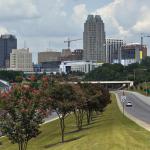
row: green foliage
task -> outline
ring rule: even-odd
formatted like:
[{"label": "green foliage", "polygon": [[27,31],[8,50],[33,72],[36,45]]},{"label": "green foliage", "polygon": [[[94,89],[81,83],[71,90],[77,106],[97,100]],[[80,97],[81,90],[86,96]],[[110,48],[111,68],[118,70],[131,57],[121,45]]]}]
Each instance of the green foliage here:
[{"label": "green foliage", "polygon": [[[105,107],[110,103],[110,98],[109,91],[100,86],[96,84],[81,84],[79,83],[75,85],[53,82],[50,77],[45,75],[41,80],[39,85],[35,86],[37,79],[34,75],[30,77],[30,84],[26,85],[20,84],[12,88],[12,90],[6,93],[1,93],[1,100],[4,112],[1,119],[0,125],[3,133],[8,136],[10,140],[14,143],[18,143],[19,147],[19,150],[26,150],[28,141],[39,134],[39,124],[41,124],[47,110],[55,110],[59,118],[61,133],[62,142],[64,142],[65,128],[65,120],[68,115],[73,112],[75,114],[76,122],[78,129],[81,130],[82,128],[83,118],[86,113],[87,115],[87,121],[89,125],[92,120],[93,112],[100,112],[104,111]],[[120,65],[116,70],[121,69]]]},{"label": "green foliage", "polygon": [[92,114],[94,111],[97,112],[103,112],[105,107],[111,102],[110,99],[110,95],[108,90],[106,89],[105,89],[98,84],[83,84],[82,86],[81,84],[83,91],[84,92],[85,92],[86,101],[85,102],[84,108],[86,112],[87,118],[87,124],[90,124],[90,122],[92,119]]},{"label": "green foliage", "polygon": [[23,77],[21,76],[16,76],[15,81],[19,83],[21,83],[23,81]]},{"label": "green foliage", "polygon": [[18,76],[22,77],[23,76],[23,72],[19,71],[11,71],[1,70],[0,73],[0,79],[2,79],[8,81],[16,81],[16,77]]},{"label": "green foliage", "polygon": [[65,124],[65,118],[69,112],[70,113],[73,109],[74,103],[75,98],[76,99],[72,86],[71,86],[67,84],[59,84],[54,86],[50,89],[50,93],[51,101],[50,107],[55,110],[59,117],[61,130],[62,140],[62,142],[64,142],[64,138]]},{"label": "green foliage", "polygon": [[0,100],[3,105],[2,110],[3,108],[2,114],[0,118],[0,129],[4,135],[6,135],[12,143],[17,143],[19,148],[19,150],[26,150],[27,146],[29,140],[36,136],[40,133],[39,129],[40,125],[43,121],[44,116],[45,118],[45,112],[43,106],[43,98],[42,100],[40,91],[38,91],[28,86],[23,85],[19,85],[12,88],[11,91],[1,93],[0,98]]},{"label": "green foliage", "polygon": [[135,81],[135,84],[138,84],[146,81],[150,81],[150,57],[147,57],[143,60],[142,60],[141,64],[137,63],[131,64],[127,66],[124,67],[123,65],[119,64],[103,64],[103,65],[99,67],[87,74],[85,76],[84,80],[91,80],[104,81],[108,81],[121,80],[119,81],[126,80],[130,80]]},{"label": "green foliage", "polygon": [[[150,132],[145,130],[146,129],[142,128],[132,121],[127,118],[122,116],[122,114],[118,108],[115,98],[115,96],[112,96],[112,103],[107,107],[105,112],[103,114],[99,115],[98,115],[96,119],[95,117],[93,123],[89,126],[84,125],[82,130],[79,132],[76,131],[76,127],[74,125],[74,118],[73,114],[66,118],[66,133],[67,133],[65,138],[70,142],[66,142],[62,144],[59,143],[60,133],[58,127],[59,120],[54,121],[47,124],[42,125],[41,128],[42,133],[36,138],[30,141],[27,149],[32,150],[149,150],[150,148],[150,141],[149,143],[150,136]],[[2,138],[0,141],[2,141],[2,145],[0,147],[1,150],[16,150],[18,146],[10,144],[6,138]],[[84,119],[83,123],[85,123],[87,119]]]},{"label": "green foliage", "polygon": [[150,56],[147,56],[146,58],[142,60],[141,65],[147,68],[148,70],[150,67]]},{"label": "green foliage", "polygon": [[117,80],[124,80],[124,76],[126,76],[126,74],[124,70],[124,67],[120,64],[105,64],[99,67],[87,74],[86,73],[85,80],[98,80],[96,81],[100,80],[103,81],[110,80],[108,81]]}]

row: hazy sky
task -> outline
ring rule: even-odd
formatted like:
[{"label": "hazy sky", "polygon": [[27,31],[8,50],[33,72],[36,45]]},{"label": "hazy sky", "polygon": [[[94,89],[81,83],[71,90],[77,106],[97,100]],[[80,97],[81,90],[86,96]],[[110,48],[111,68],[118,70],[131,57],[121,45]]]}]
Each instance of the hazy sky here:
[{"label": "hazy sky", "polygon": [[[24,47],[24,40],[27,48],[28,46],[34,54],[39,51],[43,51],[49,49],[47,48],[55,49],[59,51],[63,48],[66,48],[67,46],[64,42],[69,36],[71,39],[78,38],[82,38],[83,29],[83,25],[86,19],[88,14],[100,14],[105,24],[106,37],[116,38],[123,39],[128,42],[140,42],[140,33],[150,33],[150,0],[0,0],[0,34],[6,33],[15,34],[18,39],[18,47],[20,48]],[[72,49],[78,48],[82,48],[82,41],[78,41],[71,44]],[[150,45],[150,38],[144,38],[144,44]]]}]

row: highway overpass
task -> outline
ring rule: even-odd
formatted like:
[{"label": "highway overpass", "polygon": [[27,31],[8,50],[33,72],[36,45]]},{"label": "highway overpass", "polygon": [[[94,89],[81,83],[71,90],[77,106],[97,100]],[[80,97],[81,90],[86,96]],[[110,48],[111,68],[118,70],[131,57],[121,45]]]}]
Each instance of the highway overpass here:
[{"label": "highway overpass", "polygon": [[[87,83],[91,84],[89,83],[94,84],[100,84],[104,85],[111,84],[116,84],[127,85],[131,87],[132,85],[133,87],[134,82],[132,81],[81,81],[80,83],[82,84]],[[78,82],[68,82],[66,83],[73,84],[77,84]]]}]

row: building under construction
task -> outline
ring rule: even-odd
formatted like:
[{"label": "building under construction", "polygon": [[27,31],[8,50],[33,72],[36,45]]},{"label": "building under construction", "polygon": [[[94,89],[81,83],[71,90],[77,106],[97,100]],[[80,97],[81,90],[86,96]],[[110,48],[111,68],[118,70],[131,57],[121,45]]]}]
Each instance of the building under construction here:
[{"label": "building under construction", "polygon": [[141,47],[141,44],[137,43],[133,43],[131,44],[127,44],[122,46],[121,53],[121,62],[123,65],[127,65],[133,63],[140,63],[142,59],[144,59],[147,55],[147,49],[146,45],[142,45]]}]

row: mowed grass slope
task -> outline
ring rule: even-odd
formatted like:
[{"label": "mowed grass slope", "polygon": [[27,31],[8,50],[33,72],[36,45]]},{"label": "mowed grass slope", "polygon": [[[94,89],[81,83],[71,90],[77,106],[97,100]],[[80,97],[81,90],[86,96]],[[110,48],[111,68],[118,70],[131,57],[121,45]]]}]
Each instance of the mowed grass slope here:
[{"label": "mowed grass slope", "polygon": [[[61,137],[60,137],[58,120],[54,121],[51,123],[42,126],[41,129],[42,133],[36,138],[30,141],[28,146],[28,150],[101,150],[150,150],[150,132],[149,132],[135,124],[135,123],[123,116],[120,112],[116,103],[115,97],[113,94],[112,99],[112,103],[109,105],[104,113],[96,118],[94,118],[92,124],[88,126],[84,125],[84,129],[82,131],[78,132],[76,130],[75,124],[74,120],[72,116],[67,118],[66,121],[66,131],[65,138],[66,142],[62,144],[60,142]],[[6,138],[1,138],[2,145],[0,146],[0,150],[15,150],[17,149],[16,145],[14,145],[10,144]]]}]

